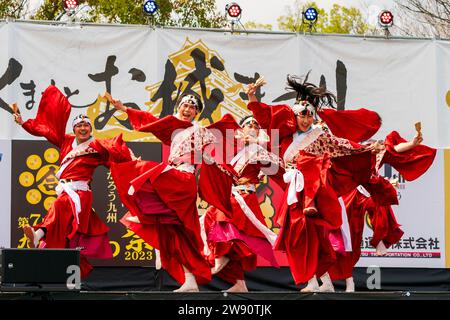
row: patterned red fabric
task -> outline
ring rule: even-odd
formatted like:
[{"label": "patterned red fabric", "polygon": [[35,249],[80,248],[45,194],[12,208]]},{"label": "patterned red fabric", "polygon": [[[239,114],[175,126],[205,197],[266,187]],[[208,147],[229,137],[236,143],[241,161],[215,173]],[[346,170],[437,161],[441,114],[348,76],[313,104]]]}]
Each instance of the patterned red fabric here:
[{"label": "patterned red fabric", "polygon": [[[285,251],[296,283],[302,283],[308,281],[314,274],[321,276],[334,262],[336,257],[328,236],[329,231],[340,227],[342,221],[340,204],[337,196],[350,191],[360,184],[369,180],[375,165],[375,157],[363,146],[351,141],[336,137],[325,131],[303,151],[298,155],[296,166],[303,174],[305,183],[304,190],[297,194],[299,202],[289,206],[284,202],[276,214],[275,220],[281,226],[275,249]],[[270,106],[257,102],[251,102],[248,106],[264,129],[280,129],[280,153],[282,157],[293,140],[293,135],[298,130],[295,116],[289,106]],[[303,209],[309,206],[314,206],[319,210],[316,217],[304,216]],[[285,200],[288,195],[286,189]]]}]

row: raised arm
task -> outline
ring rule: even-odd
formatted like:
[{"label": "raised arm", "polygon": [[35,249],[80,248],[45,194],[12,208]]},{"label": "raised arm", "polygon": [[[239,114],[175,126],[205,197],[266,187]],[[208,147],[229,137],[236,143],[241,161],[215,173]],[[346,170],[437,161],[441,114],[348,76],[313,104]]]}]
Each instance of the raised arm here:
[{"label": "raised arm", "polygon": [[400,136],[398,132],[394,131],[387,135],[384,144],[386,149],[380,164],[387,163],[394,167],[406,180],[413,181],[425,173],[432,164],[435,158],[437,150],[422,144],[422,136],[419,132],[411,141],[407,141]]},{"label": "raised arm", "polygon": [[422,134],[420,133],[416,133],[415,137],[411,140],[406,142],[402,142],[394,146],[394,150],[399,153],[405,152],[419,145],[423,140]]},{"label": "raised arm", "polygon": [[147,132],[151,132],[147,128],[148,125],[159,120],[159,118],[154,116],[153,114],[149,112],[126,107],[120,100],[115,100],[111,98],[110,99],[111,104],[118,110],[127,113],[129,119],[131,124],[135,130],[140,131]]},{"label": "raised arm", "polygon": [[61,146],[65,138],[66,125],[71,111],[71,106],[69,102],[62,92],[58,90],[55,86],[49,86],[44,92],[41,98],[36,118],[23,121],[20,114],[15,114],[15,121],[23,127],[26,131],[35,136],[41,136],[46,138],[51,143],[61,148]]}]

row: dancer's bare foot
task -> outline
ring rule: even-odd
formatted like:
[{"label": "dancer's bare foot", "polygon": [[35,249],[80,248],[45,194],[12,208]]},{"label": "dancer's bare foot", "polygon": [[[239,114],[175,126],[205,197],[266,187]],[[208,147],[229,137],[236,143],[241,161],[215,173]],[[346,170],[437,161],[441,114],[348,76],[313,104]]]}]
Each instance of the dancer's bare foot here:
[{"label": "dancer's bare foot", "polygon": [[327,271],[322,277],[321,275],[322,284],[319,288],[319,292],[335,292],[335,290],[331,279]]},{"label": "dancer's bare foot", "polygon": [[218,257],[220,258],[215,259],[215,265],[212,269],[211,267],[211,274],[214,275],[220,272],[227,264],[230,260],[229,258],[225,256]]},{"label": "dancer's bare foot", "polygon": [[173,291],[174,292],[182,293],[185,292],[199,292],[199,289],[197,285],[193,286],[194,285],[190,285],[185,282],[181,287]]},{"label": "dancer's bare foot", "polygon": [[28,240],[28,244],[29,248],[35,248],[38,246],[39,242],[37,239],[36,233],[35,232],[33,228],[29,225],[25,225],[23,228],[23,231]]},{"label": "dancer's bare foot", "polygon": [[387,249],[383,242],[384,241],[380,241],[377,246],[376,249],[376,255],[379,256],[385,256],[387,253]]},{"label": "dancer's bare foot", "polygon": [[315,292],[319,292],[319,286],[316,277],[314,276],[313,278],[308,281],[308,285],[304,288],[299,291],[303,293]]},{"label": "dancer's bare foot", "polygon": [[345,292],[349,293],[350,292],[355,292],[355,286],[354,282],[353,277],[351,277],[346,279],[346,288]]},{"label": "dancer's bare foot", "polygon": [[335,290],[333,285],[332,283],[330,284],[322,284],[319,288],[319,292],[335,292]]},{"label": "dancer's bare foot", "polygon": [[303,213],[307,216],[314,216],[318,214],[318,210],[314,207],[308,207],[303,209]]},{"label": "dancer's bare foot", "polygon": [[199,290],[195,277],[192,273],[185,273],[185,281],[183,285],[178,289],[177,289],[172,292],[179,292],[177,293],[186,292],[199,292]]},{"label": "dancer's bare foot", "polygon": [[248,290],[247,288],[244,280],[237,280],[236,284],[230,288],[225,291],[226,292],[248,292]]}]

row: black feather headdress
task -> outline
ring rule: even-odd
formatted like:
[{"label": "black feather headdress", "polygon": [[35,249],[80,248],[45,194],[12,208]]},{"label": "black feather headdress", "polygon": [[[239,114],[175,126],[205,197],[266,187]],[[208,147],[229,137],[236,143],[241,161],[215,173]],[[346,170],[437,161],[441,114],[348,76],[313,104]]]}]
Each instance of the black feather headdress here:
[{"label": "black feather headdress", "polygon": [[334,103],[336,102],[336,98],[334,94],[328,91],[325,87],[317,86],[313,83],[307,82],[310,71],[309,71],[304,78],[294,75],[287,75],[287,90],[293,91],[297,92],[296,103],[300,101],[307,101],[312,104],[315,108],[319,109],[325,106],[329,107],[334,108]]}]

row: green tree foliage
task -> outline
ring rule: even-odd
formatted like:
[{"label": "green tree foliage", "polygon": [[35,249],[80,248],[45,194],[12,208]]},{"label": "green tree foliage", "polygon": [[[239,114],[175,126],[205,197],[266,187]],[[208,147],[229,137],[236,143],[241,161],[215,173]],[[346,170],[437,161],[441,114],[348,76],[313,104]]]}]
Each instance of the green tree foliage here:
[{"label": "green tree foliage", "polygon": [[312,29],[313,32],[322,33],[355,34],[365,34],[369,29],[369,25],[366,23],[360,10],[353,7],[347,7],[334,4],[331,10],[327,12],[323,9],[318,7],[315,2],[310,2],[296,1],[293,7],[289,7],[287,14],[278,18],[278,26],[281,30],[299,32],[305,32],[309,30],[309,25],[306,23],[302,23],[302,12],[310,7],[314,7],[318,12],[318,18]]},{"label": "green tree foliage", "polygon": [[352,7],[348,8],[337,4],[334,4],[328,15],[328,21],[325,25],[322,31],[324,33],[356,34],[364,34],[369,28],[368,24],[365,22],[359,9]]},{"label": "green tree foliage", "polygon": [[[225,17],[217,12],[215,8],[215,0],[157,0],[158,8],[157,14],[150,16],[146,15],[143,11],[143,0],[85,0],[79,2],[79,8],[85,7],[80,15],[76,15],[80,20],[88,22],[134,24],[146,24],[150,21],[155,25],[190,27],[217,28],[226,25]],[[54,20],[64,11],[60,0],[45,0],[33,18],[40,20]]]},{"label": "green tree foliage", "polygon": [[252,21],[249,21],[244,24],[245,29],[250,30],[270,30],[270,32],[273,28],[271,24],[263,24]]},{"label": "green tree foliage", "polygon": [[21,18],[23,14],[25,9],[26,1],[22,0],[1,0],[0,3],[0,19],[4,19],[8,17],[15,18]]}]

